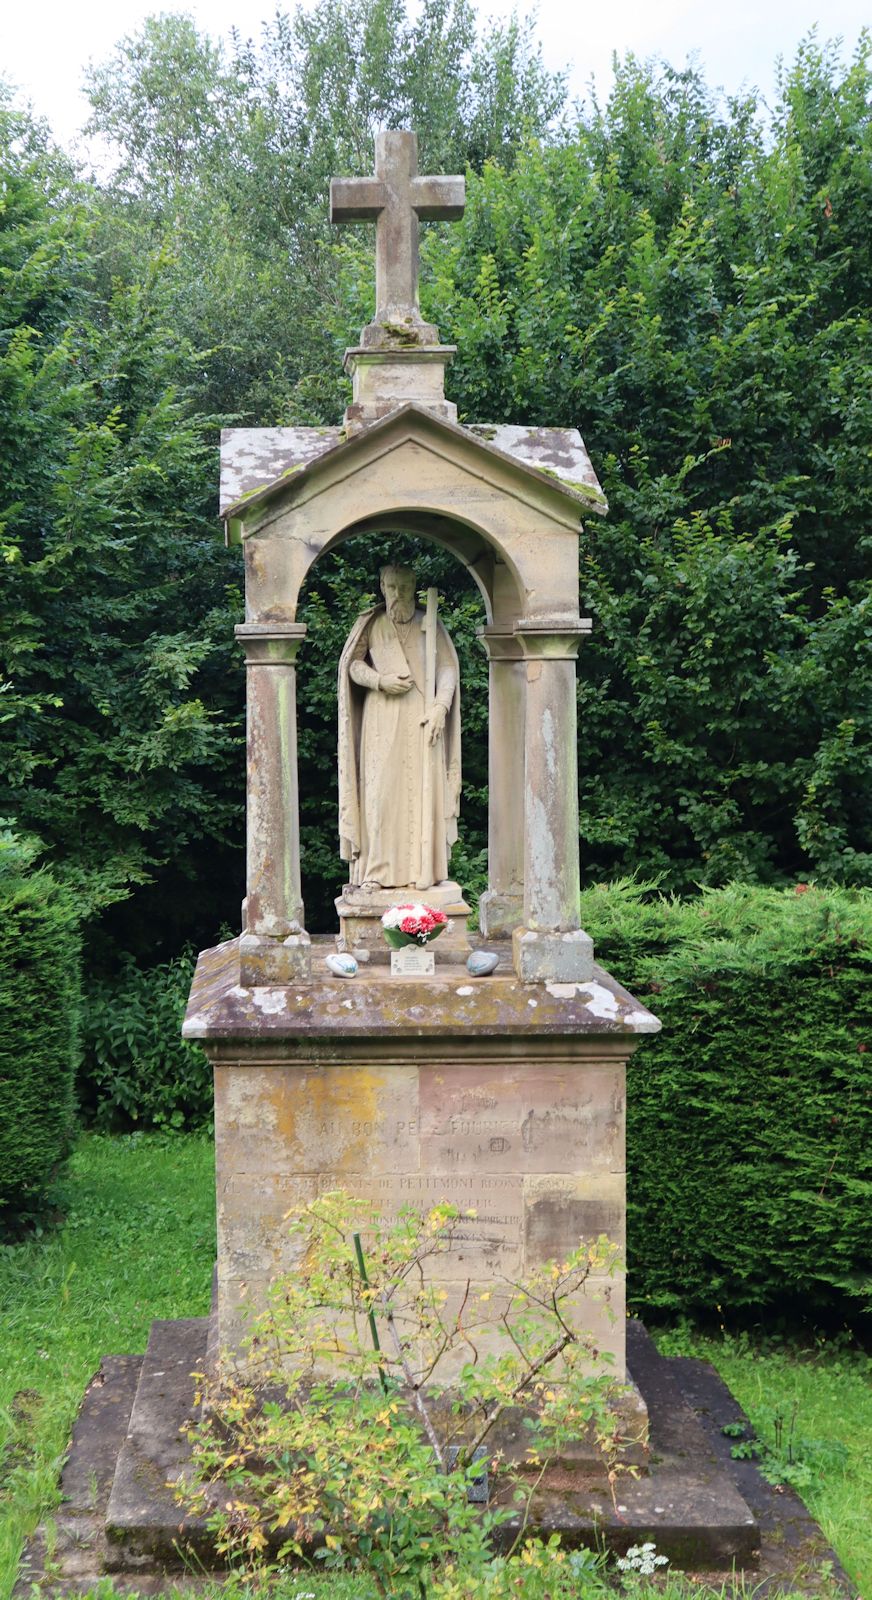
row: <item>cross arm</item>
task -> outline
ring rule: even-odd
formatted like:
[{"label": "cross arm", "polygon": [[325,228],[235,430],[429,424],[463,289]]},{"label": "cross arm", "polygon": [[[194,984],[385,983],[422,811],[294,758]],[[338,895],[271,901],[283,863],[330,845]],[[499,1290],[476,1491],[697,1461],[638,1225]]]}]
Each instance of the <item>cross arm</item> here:
[{"label": "cross arm", "polygon": [[420,220],[457,220],[463,216],[465,204],[465,179],[461,176],[440,176],[413,177],[411,185],[411,203]]},{"label": "cross arm", "polygon": [[349,179],[333,178],[330,185],[330,220],[335,223],[376,220],[388,202],[387,186],[376,178],[357,178]]}]

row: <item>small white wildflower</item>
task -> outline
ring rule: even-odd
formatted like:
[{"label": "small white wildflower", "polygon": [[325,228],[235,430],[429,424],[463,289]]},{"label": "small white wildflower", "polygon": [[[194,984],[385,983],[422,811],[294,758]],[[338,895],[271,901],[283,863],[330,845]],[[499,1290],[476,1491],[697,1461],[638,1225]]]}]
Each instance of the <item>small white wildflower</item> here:
[{"label": "small white wildflower", "polygon": [[630,1547],[625,1558],[617,1558],[617,1569],[624,1572],[633,1572],[643,1576],[653,1576],[656,1572],[657,1568],[668,1565],[668,1558],[663,1555],[657,1555],[655,1544],[647,1540],[643,1545]]}]

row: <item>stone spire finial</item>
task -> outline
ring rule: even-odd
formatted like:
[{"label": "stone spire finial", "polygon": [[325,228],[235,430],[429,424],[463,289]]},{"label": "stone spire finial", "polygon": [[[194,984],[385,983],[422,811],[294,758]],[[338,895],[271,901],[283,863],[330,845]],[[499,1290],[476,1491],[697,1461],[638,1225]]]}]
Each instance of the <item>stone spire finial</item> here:
[{"label": "stone spire finial", "polygon": [[331,180],[330,217],[332,222],[376,221],[376,306],[374,319],[362,330],[360,346],[346,352],[345,369],[352,376],[353,398],[344,420],[350,433],[412,401],[449,420],[456,420],[456,408],[444,398],[444,369],[455,347],[440,345],[437,326],[422,321],[418,302],[419,220],[458,219],[464,214],[465,180],[458,176],[419,176],[417,172],[417,137],[414,132],[391,130],[376,135],[374,177]]}]

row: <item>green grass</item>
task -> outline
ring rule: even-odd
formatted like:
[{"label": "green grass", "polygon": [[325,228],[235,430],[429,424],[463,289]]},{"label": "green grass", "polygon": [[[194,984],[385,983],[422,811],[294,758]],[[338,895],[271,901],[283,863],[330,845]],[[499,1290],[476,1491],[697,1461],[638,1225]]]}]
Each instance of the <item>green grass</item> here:
[{"label": "green grass", "polygon": [[[65,1183],[65,1225],[0,1250],[0,1600],[9,1600],[23,1539],[57,1502],[57,1485],[70,1430],[85,1386],[103,1355],[143,1351],[152,1318],[206,1314],[215,1249],[212,1145],[200,1138],[134,1135],[122,1138],[88,1137],[82,1140]],[[683,1332],[659,1337],[665,1353],[697,1353],[713,1361],[763,1434],[772,1440],[775,1410],[789,1416],[796,1399],[798,1456],[812,1467],[811,1482],[801,1490],[855,1582],[862,1600],[872,1600],[872,1404],[868,1361],[835,1345],[799,1352],[751,1346],[747,1339],[709,1340]],[[363,1580],[306,1574],[282,1584],[282,1600],[301,1600],[306,1593],[336,1600],[371,1600]],[[663,1600],[714,1594],[675,1578],[657,1590]],[[589,1578],[571,1590],[581,1600],[601,1592],[599,1579]],[[535,1582],[523,1589],[524,1600],[539,1600]],[[104,1582],[94,1594],[109,1600],[112,1585]],[[562,1591],[551,1583],[540,1592],[555,1599]]]},{"label": "green grass", "polygon": [[57,1482],[71,1428],[85,1387],[104,1354],[143,1352],[152,1319],[207,1313],[214,1256],[214,1159],[211,1144],[204,1139],[133,1135],[120,1138],[88,1137],[78,1146],[65,1187],[66,1225],[0,1251],[0,1600],[6,1600],[14,1581],[22,1540],[57,1498]]},{"label": "green grass", "polygon": [[781,1418],[779,1461],[785,1459],[792,1424],[791,1453],[799,1469],[798,1490],[841,1560],[862,1600],[872,1599],[872,1360],[841,1339],[820,1342],[812,1347],[792,1350],[766,1341],[756,1347],[746,1335],[710,1339],[683,1334],[659,1335],[657,1343],[664,1354],[695,1354],[713,1363],[748,1415],[759,1437],[771,1448],[776,1449],[778,1422]]}]

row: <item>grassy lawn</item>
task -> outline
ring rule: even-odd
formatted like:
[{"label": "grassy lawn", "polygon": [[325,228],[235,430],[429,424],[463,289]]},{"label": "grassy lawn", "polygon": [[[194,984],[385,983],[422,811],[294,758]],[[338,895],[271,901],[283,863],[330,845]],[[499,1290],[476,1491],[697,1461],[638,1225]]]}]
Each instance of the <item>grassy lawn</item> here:
[{"label": "grassy lawn", "polygon": [[764,1343],[755,1348],[746,1335],[710,1339],[692,1335],[661,1334],[657,1341],[663,1354],[694,1354],[713,1363],[750,1418],[759,1437],[775,1450],[780,1435],[779,1461],[787,1456],[787,1439],[792,1427],[791,1453],[798,1468],[794,1484],[843,1563],[862,1600],[872,1599],[872,1359],[840,1341],[822,1341],[817,1347],[791,1351]]},{"label": "grassy lawn", "polygon": [[6,1600],[14,1580],[22,1539],[56,1500],[57,1481],[72,1424],[86,1384],[104,1354],[144,1352],[151,1320],[156,1317],[202,1315],[208,1311],[214,1251],[214,1161],[210,1141],[133,1135],[117,1139],[91,1137],[81,1141],[65,1186],[65,1227],[0,1251],[0,1598]]},{"label": "grassy lawn", "polygon": [[[57,1500],[57,1482],[70,1430],[84,1388],[103,1354],[143,1351],[152,1319],[207,1313],[214,1248],[213,1150],[205,1139],[135,1135],[117,1139],[85,1137],[74,1158],[65,1191],[65,1226],[0,1251],[0,1600],[9,1600],[23,1539]],[[662,1336],[665,1353],[701,1353],[718,1367],[763,1436],[774,1442],[777,1413],[790,1420],[796,1402],[796,1455],[809,1480],[800,1489],[866,1600],[872,1600],[872,1400],[868,1361],[837,1346],[795,1353],[754,1348],[745,1340],[712,1341],[684,1334]],[[362,1581],[306,1576],[282,1586],[285,1600],[330,1594],[331,1600],[369,1600]],[[662,1596],[688,1594],[687,1586],[672,1579]],[[598,1586],[583,1581],[565,1593],[593,1594]],[[564,1593],[550,1583],[542,1595]]]}]

